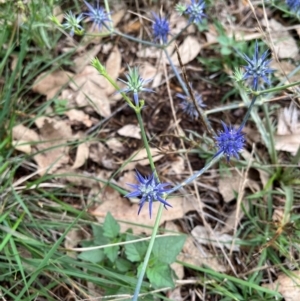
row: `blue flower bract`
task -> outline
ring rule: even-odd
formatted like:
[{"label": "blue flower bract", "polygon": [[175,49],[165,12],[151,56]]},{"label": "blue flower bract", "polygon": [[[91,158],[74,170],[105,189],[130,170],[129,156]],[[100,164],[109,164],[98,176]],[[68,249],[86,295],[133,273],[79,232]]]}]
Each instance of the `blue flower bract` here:
[{"label": "blue flower bract", "polygon": [[70,30],[70,35],[72,36],[75,34],[73,33],[78,33],[82,31],[83,31],[83,27],[80,24],[80,23],[84,18],[82,14],[80,14],[76,17],[72,12],[73,11],[69,11],[67,14],[66,12],[64,16],[66,20],[66,23],[62,24],[63,28],[66,30]]},{"label": "blue flower bract", "polygon": [[[181,107],[184,112],[185,113],[192,119],[197,119],[199,116],[199,114],[191,98],[187,96],[180,93],[178,93],[175,95],[183,100],[180,104]],[[201,95],[195,91],[194,96],[198,106],[200,107],[204,107],[206,106],[203,102]]]},{"label": "blue flower bract", "polygon": [[158,201],[164,204],[165,209],[166,206],[173,207],[168,203],[167,203],[165,199],[165,195],[168,190],[164,188],[170,184],[166,183],[159,183],[153,172],[149,177],[144,177],[136,170],[136,177],[139,184],[127,184],[135,190],[129,193],[124,197],[141,197],[139,205],[138,215],[139,214],[145,202],[149,202],[149,214],[151,219],[152,213],[152,204],[154,201]]},{"label": "blue flower bract", "polygon": [[296,14],[298,17],[300,14],[300,0],[286,0],[286,3],[290,10]]},{"label": "blue flower bract", "polygon": [[258,45],[257,40],[255,46],[255,51],[252,59],[250,59],[247,55],[243,54],[241,54],[242,56],[248,64],[248,65],[243,67],[245,67],[245,72],[242,79],[245,80],[251,79],[252,83],[252,87],[255,91],[258,90],[259,85],[261,81],[262,81],[270,85],[269,75],[275,71],[269,67],[269,63],[272,61],[267,59],[268,54],[268,50],[267,50],[263,53],[261,57],[259,57]]},{"label": "blue flower bract", "polygon": [[160,15],[153,14],[154,18],[154,21],[152,27],[153,32],[154,40],[160,42],[167,43],[168,37],[169,31],[170,33],[169,23],[167,19],[159,16]]},{"label": "blue flower bract", "polygon": [[195,24],[201,23],[204,17],[206,17],[206,15],[204,13],[205,6],[205,2],[202,0],[199,1],[191,0],[191,4],[187,7],[183,14],[188,16],[189,18],[189,22],[192,23],[197,23]]},{"label": "blue flower bract", "polygon": [[88,17],[89,17],[90,21],[92,21],[94,25],[93,26],[93,27],[97,26],[99,30],[103,27],[102,26],[106,27],[109,31],[109,28],[106,23],[107,22],[111,22],[110,18],[108,17],[109,15],[105,10],[103,7],[99,6],[99,0],[97,3],[97,7],[94,7],[84,0],[84,2],[88,8],[90,10],[87,12],[83,14]]},{"label": "blue flower bract", "polygon": [[127,79],[127,82],[119,78],[120,81],[124,83],[127,87],[117,92],[121,93],[122,92],[127,93],[132,92],[134,97],[135,104],[137,107],[139,103],[138,94],[138,93],[143,91],[150,92],[154,92],[152,91],[154,90],[142,87],[153,79],[148,79],[146,80],[142,78],[139,74],[138,68],[136,67],[132,68],[128,67],[128,74],[125,75]]},{"label": "blue flower bract", "polygon": [[245,143],[244,134],[242,133],[240,127],[239,129],[235,129],[231,126],[227,127],[227,126],[223,121],[222,124],[224,130],[219,132],[217,136],[215,138],[218,149],[217,155],[218,154],[223,153],[228,161],[230,160],[230,157],[235,156],[238,160],[239,156],[238,154],[243,148]]}]

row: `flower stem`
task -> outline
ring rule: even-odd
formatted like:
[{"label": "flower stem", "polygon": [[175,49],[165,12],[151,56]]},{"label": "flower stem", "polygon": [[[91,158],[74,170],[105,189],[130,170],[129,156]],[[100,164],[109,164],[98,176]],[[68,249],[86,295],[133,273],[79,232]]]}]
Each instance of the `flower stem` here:
[{"label": "flower stem", "polygon": [[263,94],[268,93],[279,91],[286,89],[290,87],[292,87],[300,84],[300,81],[296,81],[298,82],[291,83],[286,85],[275,87],[268,89],[260,91],[252,91],[253,94],[257,96],[259,96]]},{"label": "flower stem", "polygon": [[252,100],[251,101],[250,106],[249,106],[245,116],[244,117],[242,122],[239,128],[239,130],[242,130],[246,123],[249,118],[251,111],[254,105],[257,98],[257,96],[254,96]]},{"label": "flower stem", "polygon": [[218,162],[223,155],[223,152],[219,152],[200,170],[195,173],[190,177],[181,183],[177,185],[171,189],[166,192],[169,194],[170,194],[176,191],[182,187],[190,183],[200,176],[211,167],[214,163]]},{"label": "flower stem", "polygon": [[163,210],[164,207],[162,203],[160,203],[154,226],[149,244],[146,255],[145,256],[142,268],[140,272],[140,273],[132,301],[137,301],[140,290],[142,283],[147,267],[150,257],[154,244],[156,236],[160,222]]},{"label": "flower stem", "polygon": [[180,75],[169,54],[168,53],[167,49],[163,49],[166,56],[172,69],[174,72],[185,94],[193,100],[194,104],[195,105],[198,112],[200,114],[202,123],[206,130],[212,137],[215,136],[215,133],[208,120],[204,112],[201,107],[198,106],[195,100],[190,87],[187,87]]}]

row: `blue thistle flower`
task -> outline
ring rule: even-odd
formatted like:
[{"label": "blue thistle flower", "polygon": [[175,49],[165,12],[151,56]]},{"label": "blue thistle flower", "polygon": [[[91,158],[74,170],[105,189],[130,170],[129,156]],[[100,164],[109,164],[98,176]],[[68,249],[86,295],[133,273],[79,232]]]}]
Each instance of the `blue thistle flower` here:
[{"label": "blue thistle flower", "polygon": [[300,0],[286,0],[286,3],[290,10],[293,11],[298,17],[300,14]]},{"label": "blue thistle flower", "polygon": [[229,163],[230,157],[234,156],[238,159],[239,158],[238,153],[243,149],[245,141],[244,136],[245,135],[241,132],[241,128],[237,129],[235,129],[231,126],[227,126],[223,121],[222,124],[224,131],[219,131],[218,135],[215,138],[218,149],[217,155],[218,154],[222,152],[225,156]]},{"label": "blue thistle flower", "polygon": [[167,210],[166,206],[173,207],[165,201],[165,195],[168,190],[164,188],[170,184],[166,183],[159,183],[154,173],[153,173],[148,177],[144,177],[136,170],[136,177],[139,184],[127,184],[136,190],[129,193],[124,197],[141,197],[139,205],[138,215],[139,214],[145,202],[149,202],[149,214],[151,219],[152,213],[152,204],[154,201],[158,201],[164,204],[164,206]]},{"label": "blue thistle flower", "polygon": [[139,71],[137,67],[131,68],[128,65],[128,74],[125,75],[127,79],[127,82],[119,78],[120,81],[124,83],[127,87],[117,92],[121,93],[122,92],[127,93],[132,92],[134,97],[135,105],[138,106],[139,102],[138,93],[144,91],[149,92],[153,92],[153,90],[152,89],[144,88],[143,86],[150,82],[153,79],[149,79],[145,80],[139,75]]},{"label": "blue thistle flower", "polygon": [[183,14],[188,16],[189,18],[189,23],[194,23],[198,24],[202,22],[203,18],[206,17],[205,12],[204,14],[205,4],[204,0],[200,0],[196,2],[195,0],[191,0],[191,4],[187,7]]},{"label": "blue thistle flower", "polygon": [[261,57],[259,57],[258,44],[257,40],[255,46],[255,51],[252,59],[250,59],[247,55],[243,54],[241,54],[242,56],[248,64],[248,65],[243,67],[245,67],[245,72],[243,76],[243,80],[247,80],[248,79],[252,80],[252,86],[255,91],[259,89],[258,88],[260,81],[264,81],[268,85],[270,85],[269,75],[276,71],[268,67],[270,63],[272,61],[267,59],[267,58],[269,51],[267,50],[263,53]]},{"label": "blue thistle flower", "polygon": [[105,10],[103,7],[99,6],[99,1],[97,1],[97,7],[94,7],[84,0],[85,5],[88,7],[89,11],[83,14],[86,15],[93,23],[93,29],[96,25],[100,31],[101,27],[102,29],[102,26],[106,27],[109,31],[111,29],[107,26],[106,22],[111,22],[109,15]]},{"label": "blue thistle flower", "polygon": [[[192,100],[189,96],[184,95],[180,93],[178,93],[175,95],[183,100],[180,104],[181,107],[184,112],[185,113],[192,119],[197,119],[199,116],[199,114]],[[198,106],[200,107],[204,107],[206,106],[203,102],[201,95],[197,92],[195,92],[194,95],[196,101]]]},{"label": "blue thistle flower", "polygon": [[70,35],[73,36],[74,34],[75,33],[80,34],[83,32],[83,28],[80,24],[80,23],[84,18],[82,14],[80,14],[76,17],[72,12],[73,11],[69,11],[67,14],[66,12],[64,16],[66,20],[66,23],[62,24],[62,27],[66,30],[70,30]]},{"label": "blue thistle flower", "polygon": [[162,41],[163,43],[167,43],[168,35],[170,31],[168,19],[161,17],[158,15],[153,13],[154,18],[154,22],[152,26],[154,40],[159,42]]}]

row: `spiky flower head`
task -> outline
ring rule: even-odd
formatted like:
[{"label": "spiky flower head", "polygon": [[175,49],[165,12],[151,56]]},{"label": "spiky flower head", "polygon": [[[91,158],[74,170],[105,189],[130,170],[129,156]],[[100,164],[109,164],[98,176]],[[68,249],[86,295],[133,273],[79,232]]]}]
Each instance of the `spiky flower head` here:
[{"label": "spiky flower head", "polygon": [[247,80],[250,79],[251,85],[254,90],[258,90],[259,84],[264,81],[267,85],[271,85],[270,84],[269,76],[276,70],[271,69],[269,66],[271,60],[268,60],[267,58],[269,51],[267,50],[263,53],[261,57],[259,57],[258,42],[256,41],[254,54],[252,59],[250,59],[247,55],[243,54],[241,54],[242,56],[248,64],[248,65],[243,67],[245,67],[245,72],[243,76],[243,80]]},{"label": "spiky flower head", "polygon": [[232,126],[228,126],[223,122],[222,121],[223,131],[219,131],[218,135],[215,138],[218,149],[217,154],[223,153],[228,161],[229,161],[232,156],[236,157],[238,160],[239,156],[238,154],[244,147],[245,142],[244,135],[241,131],[241,128],[237,129],[233,128]]},{"label": "spiky flower head", "polygon": [[127,184],[135,190],[129,193],[124,197],[141,197],[139,205],[138,215],[139,214],[145,202],[149,202],[149,214],[151,219],[152,213],[152,205],[154,201],[158,201],[162,203],[167,210],[166,206],[173,207],[168,203],[166,202],[165,197],[167,191],[169,190],[164,188],[170,184],[166,183],[159,183],[154,173],[147,177],[143,177],[137,170],[136,173],[136,178],[139,184]]},{"label": "spiky flower head", "polygon": [[80,14],[76,17],[71,10],[67,14],[66,12],[64,16],[66,20],[66,22],[62,24],[62,27],[66,30],[70,30],[70,35],[73,36],[74,34],[75,33],[81,35],[83,32],[83,28],[80,24],[81,22],[84,18],[82,14]]},{"label": "spiky flower head", "polygon": [[127,82],[119,78],[120,81],[124,83],[127,87],[117,92],[121,93],[122,92],[127,93],[132,92],[134,97],[135,105],[138,106],[139,102],[138,93],[144,91],[149,92],[153,92],[153,90],[152,89],[144,88],[144,84],[145,85],[151,81],[153,79],[144,79],[140,76],[139,71],[137,67],[131,68],[128,65],[128,73],[125,75],[127,79]]},{"label": "spiky flower head", "polygon": [[169,31],[170,33],[169,23],[167,19],[160,16],[154,13],[153,12],[154,21],[152,27],[154,39],[155,41],[160,42],[167,43],[168,37]]},{"label": "spiky flower head", "polygon": [[204,14],[205,4],[204,0],[194,1],[196,0],[191,0],[191,4],[187,7],[184,13],[189,19],[189,23],[193,23],[197,24],[201,23],[204,17],[206,17],[205,12]]},{"label": "spiky flower head", "polygon": [[110,29],[106,23],[107,22],[111,22],[109,15],[105,10],[103,7],[99,6],[99,0],[97,2],[97,7],[94,7],[84,0],[85,5],[87,6],[89,11],[83,14],[88,17],[89,17],[90,21],[94,22],[93,23],[93,29],[96,25],[100,31],[102,27],[103,26],[109,30],[111,30]]},{"label": "spiky flower head", "polygon": [[300,0],[286,0],[286,3],[290,10],[296,14],[298,16],[300,16]]},{"label": "spiky flower head", "polygon": [[[188,96],[184,95],[180,93],[177,93],[176,96],[182,99],[182,102],[180,104],[181,107],[185,114],[186,114],[192,119],[197,119],[199,116],[199,114],[196,108],[192,99]],[[203,102],[201,95],[197,92],[194,92],[194,97],[198,106],[200,107],[204,107],[206,106]]]}]

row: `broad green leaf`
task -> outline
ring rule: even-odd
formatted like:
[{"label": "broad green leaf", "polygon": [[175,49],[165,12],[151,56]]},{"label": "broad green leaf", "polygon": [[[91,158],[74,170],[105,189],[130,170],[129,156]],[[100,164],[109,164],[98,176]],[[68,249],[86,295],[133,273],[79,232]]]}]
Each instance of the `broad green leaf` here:
[{"label": "broad green leaf", "polygon": [[[127,259],[131,261],[132,262],[138,262],[142,261],[146,253],[147,249],[147,243],[144,241],[140,242],[125,245],[125,252]],[[134,240],[138,238],[132,235],[128,234],[127,233],[126,241]]]},{"label": "broad green leaf", "polygon": [[109,247],[104,249],[104,253],[112,263],[114,263],[118,256],[119,246],[112,246],[114,247]]},{"label": "broad green leaf", "polygon": [[117,222],[113,217],[110,212],[108,212],[105,219],[103,226],[103,234],[104,236],[109,238],[113,238],[117,237],[120,231],[120,226]]},{"label": "broad green leaf", "polygon": [[123,258],[118,258],[115,263],[116,265],[116,269],[117,267],[118,271],[122,272],[126,272],[132,269],[132,263],[129,261]]},{"label": "broad green leaf", "polygon": [[170,267],[169,266],[162,263],[157,262],[157,264],[156,265],[152,267],[148,267],[146,273],[149,280],[153,287],[157,289],[159,288],[168,287],[174,287],[174,283],[172,277],[172,271]]},{"label": "broad green leaf", "polygon": [[94,245],[98,246],[103,245],[105,245],[109,243],[110,242],[108,238],[104,236],[104,231],[102,226],[92,224],[92,228],[94,239]]},{"label": "broad green leaf", "polygon": [[177,256],[182,249],[183,246],[186,239],[186,236],[182,235],[178,236],[169,236],[156,238],[153,248],[152,255],[157,260],[164,263],[169,264],[173,263],[176,259]]},{"label": "broad green leaf", "polygon": [[91,250],[82,252],[78,257],[78,258],[88,262],[97,263],[101,262],[104,258],[104,254],[103,250],[99,249],[97,250]]}]

